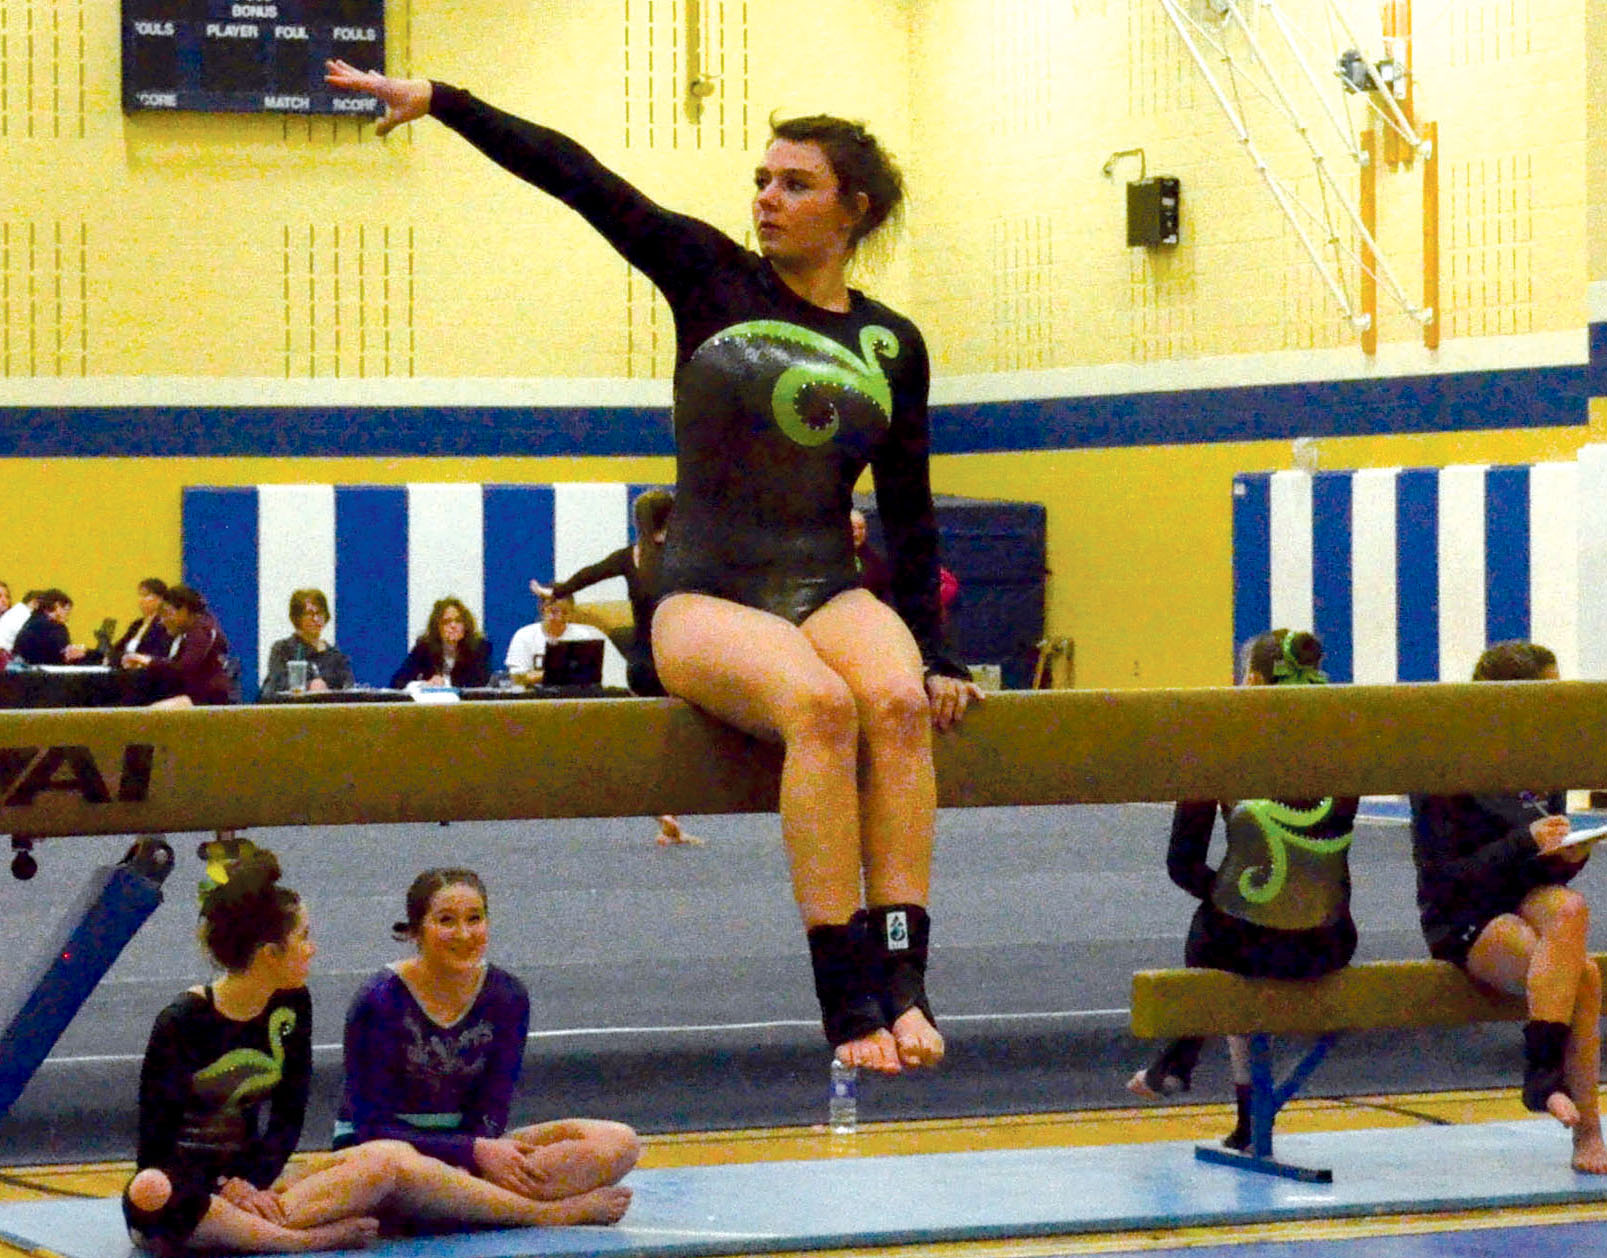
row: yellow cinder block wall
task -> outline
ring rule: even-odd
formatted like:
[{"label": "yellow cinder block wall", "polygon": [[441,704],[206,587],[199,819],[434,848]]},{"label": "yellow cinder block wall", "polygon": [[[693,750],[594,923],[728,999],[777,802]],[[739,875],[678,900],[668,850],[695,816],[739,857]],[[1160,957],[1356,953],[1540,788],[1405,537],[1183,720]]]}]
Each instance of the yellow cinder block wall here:
[{"label": "yellow cinder block wall", "polygon": [[[485,0],[391,0],[387,31],[392,72],[437,76],[575,135],[656,198],[744,237],[749,176],[770,113],[827,110],[866,119],[903,160],[912,190],[907,226],[890,259],[861,282],[922,323],[939,377],[971,377],[1124,363],[1157,366],[1209,356],[1337,354],[1360,362],[1357,340],[1244,155],[1160,8],[1147,0],[821,0],[805,8],[770,0],[708,5],[719,87],[695,126],[680,105],[678,6],[622,0],[554,0],[510,6]],[[53,44],[4,41],[8,90],[0,104],[0,405],[37,404],[59,380],[113,405],[124,377],[329,379],[372,378],[665,378],[672,360],[663,304],[571,213],[492,167],[444,128],[423,123],[380,143],[357,121],[121,113],[117,72],[117,7],[88,0],[5,0],[3,22],[68,33]],[[1442,179],[1443,325],[1446,338],[1584,336],[1587,282],[1607,280],[1607,166],[1607,22],[1582,0],[1530,0],[1521,30],[1503,17],[1510,4],[1417,4],[1417,115],[1438,120]],[[939,491],[1049,504],[1049,632],[1076,638],[1080,683],[1103,686],[1222,683],[1230,660],[1230,482],[1234,472],[1290,465],[1287,442],[1225,443],[942,456],[933,465]],[[78,598],[77,627],[129,613],[133,582],[150,573],[177,575],[181,486],[286,481],[665,479],[667,459],[4,459],[0,463],[14,524],[0,538],[0,577],[19,586],[62,583]],[[1578,427],[1321,440],[1327,467],[1566,458],[1607,423],[1600,401]],[[1141,147],[1150,172],[1184,180],[1184,241],[1170,252],[1125,247],[1123,184],[1138,174],[1134,157],[1100,173],[1111,153]],[[1420,287],[1420,166],[1379,173],[1379,238],[1411,295]],[[1379,324],[1383,347],[1429,369],[1416,322],[1385,299]],[[1267,135],[1268,154],[1286,161],[1299,145]]]}]

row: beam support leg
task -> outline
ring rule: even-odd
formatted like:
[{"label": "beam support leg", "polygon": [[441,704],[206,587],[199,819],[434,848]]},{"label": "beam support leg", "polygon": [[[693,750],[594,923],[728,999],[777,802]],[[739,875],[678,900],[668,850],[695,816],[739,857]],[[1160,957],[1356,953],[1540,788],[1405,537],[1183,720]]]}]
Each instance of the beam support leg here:
[{"label": "beam support leg", "polygon": [[117,865],[100,866],[27,967],[19,967],[23,979],[0,1006],[0,1119],[6,1115],[86,999],[162,899],[161,885],[173,866],[173,850],[160,835],[141,836]]}]

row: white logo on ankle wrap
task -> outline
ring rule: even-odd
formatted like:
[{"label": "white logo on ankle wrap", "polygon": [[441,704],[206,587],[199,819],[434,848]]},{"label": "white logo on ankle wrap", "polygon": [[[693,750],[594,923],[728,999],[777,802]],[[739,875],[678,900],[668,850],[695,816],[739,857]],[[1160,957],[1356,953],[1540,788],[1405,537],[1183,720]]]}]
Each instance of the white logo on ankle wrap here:
[{"label": "white logo on ankle wrap", "polygon": [[910,947],[907,914],[902,910],[895,910],[887,914],[885,921],[885,932],[886,946],[889,951],[906,950]]}]

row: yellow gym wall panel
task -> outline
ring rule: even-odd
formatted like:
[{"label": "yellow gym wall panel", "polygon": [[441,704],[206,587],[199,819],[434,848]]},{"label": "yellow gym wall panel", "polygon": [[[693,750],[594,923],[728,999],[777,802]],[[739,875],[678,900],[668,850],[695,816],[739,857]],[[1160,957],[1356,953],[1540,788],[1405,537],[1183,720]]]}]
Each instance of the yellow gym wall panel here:
[{"label": "yellow gym wall panel", "polygon": [[1598,281],[1607,280],[1607,6],[1595,4],[1586,8],[1586,86],[1588,219],[1586,237],[1588,242],[1591,279]]},{"label": "yellow gym wall panel", "polygon": [[1247,467],[1266,467],[1280,456],[1271,443],[1177,447],[1141,447],[947,457],[934,463],[934,484],[940,491],[1047,504],[1049,568],[1046,619],[1051,636],[1071,636],[1075,641],[1077,685],[1101,688],[1219,685],[1231,680],[1231,498],[1231,476]]}]

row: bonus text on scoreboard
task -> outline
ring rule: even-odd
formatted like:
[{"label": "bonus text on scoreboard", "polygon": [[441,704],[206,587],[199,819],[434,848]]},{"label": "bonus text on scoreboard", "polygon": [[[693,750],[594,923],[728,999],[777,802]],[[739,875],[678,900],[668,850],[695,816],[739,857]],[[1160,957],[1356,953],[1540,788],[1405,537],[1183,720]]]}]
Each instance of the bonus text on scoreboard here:
[{"label": "bonus text on scoreboard", "polygon": [[325,60],[342,59],[364,69],[385,69],[384,0],[122,0],[123,102],[125,111],[168,110],[374,115],[382,108],[372,97],[332,91],[323,81]]}]

